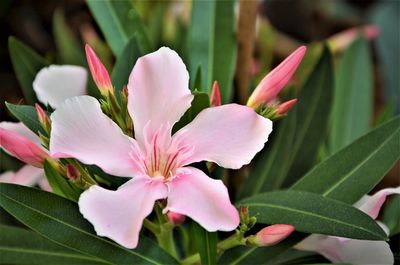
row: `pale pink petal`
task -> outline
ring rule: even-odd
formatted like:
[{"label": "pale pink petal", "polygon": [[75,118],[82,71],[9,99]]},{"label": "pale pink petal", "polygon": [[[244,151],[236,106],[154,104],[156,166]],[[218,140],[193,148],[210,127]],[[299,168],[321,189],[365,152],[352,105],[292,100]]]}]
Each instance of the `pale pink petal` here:
[{"label": "pale pink petal", "polygon": [[107,237],[127,248],[136,248],[138,241],[139,233],[141,229],[144,218],[150,214],[156,200],[167,197],[167,188],[163,181],[163,178],[152,178],[142,176],[134,178],[121,186],[115,191],[105,189],[98,186],[92,186],[80,196],[79,203],[79,208],[84,217],[94,226],[95,230],[98,235]]},{"label": "pale pink petal", "polygon": [[280,64],[269,73],[265,76],[255,89],[251,95],[248,100],[247,105],[251,107],[256,108],[262,103],[266,104],[270,101],[274,99],[283,88],[290,80],[303,58],[306,51],[306,46],[302,46],[297,49],[291,54]]},{"label": "pale pink petal", "polygon": [[389,246],[389,244],[384,241],[355,240],[351,239],[342,240],[342,238],[320,235],[312,235],[307,238],[295,246],[297,249],[309,251],[314,251],[319,253],[331,261],[337,263],[366,264],[394,264],[394,258]]},{"label": "pale pink petal", "polygon": [[56,108],[66,99],[72,97],[86,94],[87,72],[85,68],[73,65],[51,65],[41,69],[36,76],[33,82],[33,88],[40,102],[51,105],[51,107]]},{"label": "pale pink petal", "polygon": [[385,201],[387,196],[394,194],[400,194],[400,187],[396,187],[398,188],[389,188],[381,190],[373,195],[371,196],[366,195],[355,204],[354,206],[358,208],[362,211],[366,213],[374,219],[378,218],[379,212],[380,210]]},{"label": "pale pink petal", "polygon": [[235,207],[231,204],[227,189],[221,180],[216,180],[210,178],[198,169],[190,167],[178,169],[176,176],[172,180],[167,183],[169,189],[167,206],[164,211],[170,211],[188,216],[198,223],[208,231],[230,231],[235,229],[239,224],[239,214]]},{"label": "pale pink petal", "polygon": [[0,146],[10,154],[13,156],[26,163],[32,165],[36,167],[42,167],[44,160],[49,156],[45,151],[30,140],[12,131],[2,128],[0,128]]},{"label": "pale pink petal", "polygon": [[0,175],[0,182],[16,184],[26,186],[33,186],[39,183],[44,178],[44,173],[43,169],[42,169],[28,165],[26,165],[21,168],[15,173],[10,171],[4,173]]},{"label": "pale pink petal", "polygon": [[21,122],[9,122],[3,121],[5,122],[0,122],[0,128],[6,129],[9,131],[11,131],[19,135],[28,139],[34,143],[39,146],[41,146],[41,142],[39,137],[28,128]]},{"label": "pale pink petal", "polygon": [[189,124],[180,130],[174,135],[173,140],[177,146],[194,146],[193,153],[184,163],[188,164],[205,160],[214,162],[223,167],[237,169],[250,162],[257,152],[262,149],[272,130],[272,122],[269,120],[259,115],[252,109],[248,107],[235,104],[229,104],[206,109],[199,113],[195,119]]},{"label": "pale pink petal", "polygon": [[188,109],[193,98],[189,89],[189,76],[186,68],[182,60],[176,52],[166,47],[162,47],[157,51],[149,54],[138,59],[129,78],[128,89],[129,93],[128,100],[128,109],[130,114],[134,121],[135,137],[141,144],[143,141],[143,129],[150,120],[149,129],[150,132],[155,132],[160,125],[167,123],[172,125],[179,120],[186,110]]},{"label": "pale pink petal", "polygon": [[52,156],[56,158],[63,157],[73,157],[86,164],[94,164],[100,167],[107,173],[118,176],[133,176],[135,173],[144,171],[138,161],[137,157],[140,156],[136,142],[131,138],[125,135],[119,127],[101,111],[100,103],[94,98],[89,96],[81,96],[68,99],[51,115],[52,125],[50,144],[50,152]]}]

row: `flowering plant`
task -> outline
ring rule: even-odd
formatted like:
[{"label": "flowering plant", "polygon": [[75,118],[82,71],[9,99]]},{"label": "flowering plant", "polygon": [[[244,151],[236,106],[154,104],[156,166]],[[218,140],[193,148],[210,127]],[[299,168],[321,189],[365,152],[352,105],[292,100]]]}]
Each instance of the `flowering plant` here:
[{"label": "flowering plant", "polygon": [[[373,129],[369,128],[370,107],[346,100],[350,93],[357,93],[357,84],[349,89],[342,85],[365,73],[370,74],[367,41],[353,29],[322,43],[298,47],[274,69],[260,79],[253,92],[248,95],[249,63],[250,53],[237,48],[234,32],[234,1],[193,1],[187,63],[181,58],[185,52],[163,46],[158,48],[130,2],[88,1],[88,5],[116,58],[111,75],[102,61],[103,56],[93,48],[99,39],[85,46],[86,59],[61,45],[65,65],[50,64],[14,37],[9,38],[9,48],[15,71],[30,105],[5,104],[19,122],[0,122],[0,141],[4,159],[16,158],[25,163],[17,172],[7,171],[0,176],[0,206],[29,229],[1,224],[1,263],[37,264],[284,264],[306,258],[316,262],[393,263],[394,259],[387,240],[397,232],[399,209],[387,203],[384,217],[378,215],[388,196],[394,195],[393,205],[399,200],[400,187],[383,189],[371,196],[367,195],[393,166],[400,156],[400,117],[392,118]],[[199,11],[207,7],[225,11],[225,16],[212,18],[216,25],[200,25]],[[67,43],[77,44],[60,15],[56,14],[57,36],[64,36]],[[333,65],[333,53],[337,47],[345,50],[337,72]],[[205,42],[195,31],[204,26],[215,30]],[[370,28],[364,33],[370,39],[378,33]],[[359,110],[363,113],[358,120],[352,120]],[[372,92],[366,86],[366,103]],[[238,61],[234,85],[235,57]],[[362,70],[348,77],[355,68]],[[239,14],[239,22],[245,14]]]}]

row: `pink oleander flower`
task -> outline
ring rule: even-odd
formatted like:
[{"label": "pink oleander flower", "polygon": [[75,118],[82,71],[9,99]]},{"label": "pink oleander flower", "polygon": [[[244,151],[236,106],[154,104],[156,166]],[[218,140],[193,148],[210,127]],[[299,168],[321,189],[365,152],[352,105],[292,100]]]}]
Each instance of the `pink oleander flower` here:
[{"label": "pink oleander flower", "polygon": [[276,98],[278,94],[290,80],[297,68],[301,62],[305,54],[306,50],[306,46],[302,46],[297,49],[290,55],[280,64],[263,78],[262,80],[255,89],[249,98],[247,104],[248,107],[257,108],[261,104],[267,105],[271,101]]},{"label": "pink oleander flower", "polygon": [[107,173],[117,176],[132,177],[115,191],[95,185],[83,192],[79,200],[79,208],[84,217],[92,223],[98,235],[107,237],[128,248],[136,248],[143,221],[152,211],[156,200],[166,199],[165,213],[169,211],[191,217],[208,231],[232,231],[239,225],[239,213],[230,201],[227,189],[221,180],[212,179],[199,169],[189,166],[193,163],[203,161],[211,161],[223,167],[237,169],[248,163],[263,147],[272,129],[272,122],[255,113],[251,108],[235,104],[230,104],[206,109],[199,113],[192,122],[171,135],[172,128],[190,106],[193,96],[188,88],[189,75],[183,62],[176,52],[164,47],[138,59],[130,75],[128,85],[128,111],[134,122],[134,139],[124,134],[117,124],[102,112],[99,102],[94,97],[82,96],[68,99],[51,115],[52,127],[50,142],[50,153],[55,157],[73,157],[86,164],[95,164]]},{"label": "pink oleander flower", "polygon": [[[334,263],[368,264],[394,264],[394,259],[393,254],[388,243],[384,241],[357,240],[353,239],[315,234],[313,234],[295,246],[297,249],[309,251],[314,251],[319,253]],[[384,189],[376,193],[372,196],[363,196],[354,206],[369,215],[371,218],[376,219],[382,206],[386,199],[386,197],[392,194],[400,194],[400,187],[392,188]],[[379,223],[385,231],[389,234],[388,229],[383,223]]]},{"label": "pink oleander flower", "polygon": [[0,174],[0,183],[9,183],[26,186],[31,186],[38,185],[42,189],[48,191],[52,191],[45,177],[43,169],[38,168],[30,165],[26,165],[22,167],[16,172],[8,171]]},{"label": "pink oleander flower", "polygon": [[295,229],[292,225],[282,224],[274,224],[276,225],[271,225],[264,228],[257,233],[252,241],[252,243],[256,244],[258,246],[271,246],[277,244],[289,236]]}]

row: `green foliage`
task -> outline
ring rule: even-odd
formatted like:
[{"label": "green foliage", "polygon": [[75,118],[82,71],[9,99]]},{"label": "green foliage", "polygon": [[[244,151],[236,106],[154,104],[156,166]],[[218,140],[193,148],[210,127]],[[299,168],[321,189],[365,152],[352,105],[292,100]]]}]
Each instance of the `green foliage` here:
[{"label": "green foliage", "polygon": [[33,88],[32,84],[35,77],[39,70],[44,67],[48,65],[47,61],[30,48],[14,37],[9,37],[8,42],[8,47],[11,59],[14,69],[15,73],[20,84],[26,101],[30,104],[34,104],[37,100]]},{"label": "green foliage", "polygon": [[77,265],[89,265],[110,264],[94,257],[83,255],[83,254],[65,247],[63,247],[49,240],[44,238],[33,232],[28,230],[4,225],[0,225],[0,264],[40,265],[47,264],[68,265],[72,264]]},{"label": "green foliage", "polygon": [[283,223],[293,225],[299,232],[325,234],[350,238],[370,240],[386,240],[386,234],[375,221],[366,214],[355,208],[342,202],[327,198],[317,194],[300,191],[277,191],[264,193],[253,196],[243,200],[239,203],[249,207],[251,215],[257,215],[257,222],[265,224],[276,224]]},{"label": "green foliage", "polygon": [[386,224],[390,231],[390,236],[396,235],[396,234],[400,233],[400,195],[396,195],[391,199],[390,199],[383,211],[382,217],[382,221]]},{"label": "green foliage", "polygon": [[137,12],[131,4],[130,1],[125,1],[105,0],[101,1],[93,0],[86,0],[90,10],[101,29],[115,56],[120,56],[126,46],[129,42],[132,36],[136,36],[138,40],[141,50],[147,53],[153,50],[153,48],[148,36],[147,32]]},{"label": "green foliage", "polygon": [[96,236],[91,225],[85,221],[79,211],[77,204],[54,194],[27,187],[2,183],[0,185],[0,206],[28,227],[49,239],[61,245],[88,255],[93,256],[112,264],[177,264],[177,261],[167,254],[149,239],[142,237],[140,239],[140,244],[136,249],[132,250],[124,248],[106,239]]},{"label": "green foliage", "polygon": [[372,90],[373,86],[372,73],[372,65],[367,41],[360,37],[347,49],[340,63],[336,78],[335,96],[332,121],[330,145],[330,149],[332,153],[337,151],[367,132],[371,128],[373,107],[372,100]]},{"label": "green foliage", "polygon": [[232,84],[236,61],[236,42],[234,30],[234,0],[218,1],[208,1],[194,0],[192,6],[192,19],[189,33],[188,44],[190,53],[189,64],[189,68],[191,72],[191,76],[195,76],[197,70],[199,66],[203,69],[202,78],[202,82],[203,86],[201,90],[209,93],[212,88],[212,84],[216,79],[219,84],[223,103],[226,103],[230,101],[233,95]]},{"label": "green foliage", "polygon": [[207,231],[199,225],[197,223],[193,222],[192,226],[193,232],[196,238],[195,243],[195,247],[196,251],[200,254],[201,262],[202,265],[214,265],[216,264],[217,254],[217,243],[218,239],[217,234],[216,232],[209,232]]},{"label": "green foliage", "polygon": [[383,177],[400,157],[400,117],[397,117],[375,129],[369,133],[327,159],[314,168],[295,184],[293,185],[292,189],[307,191],[321,194],[325,196],[351,204],[355,202],[363,195],[369,192]]},{"label": "green foliage", "polygon": [[16,105],[9,103],[5,102],[6,106],[9,111],[20,121],[28,128],[37,135],[39,131],[43,134],[47,134],[46,133],[41,126],[39,121],[38,118],[36,110],[33,106],[23,105]]}]

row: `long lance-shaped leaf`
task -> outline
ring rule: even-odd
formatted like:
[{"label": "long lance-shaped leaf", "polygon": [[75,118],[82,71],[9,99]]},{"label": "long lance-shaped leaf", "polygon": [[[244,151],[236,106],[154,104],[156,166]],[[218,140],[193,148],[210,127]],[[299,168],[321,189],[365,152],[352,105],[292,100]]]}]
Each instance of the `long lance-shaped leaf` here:
[{"label": "long lance-shaped leaf", "polygon": [[111,48],[115,56],[120,56],[132,36],[137,35],[142,50],[149,53],[153,48],[145,28],[138,15],[137,12],[132,5],[130,1],[102,0],[103,1],[91,0],[86,0],[89,8]]},{"label": "long lance-shaped leaf", "polygon": [[3,264],[38,265],[47,264],[68,265],[72,264],[77,265],[98,265],[111,264],[95,257],[83,255],[83,254],[61,246],[43,237],[32,231],[25,229],[4,225],[0,225],[0,263]]},{"label": "long lance-shaped leaf", "polygon": [[190,56],[189,61],[191,76],[195,76],[199,65],[203,71],[202,76],[202,83],[203,87],[197,87],[200,91],[210,92],[212,88],[212,84],[214,80],[218,81],[223,102],[226,103],[233,97],[232,89],[234,70],[236,59],[236,45],[234,29],[234,0],[218,1],[212,0],[208,1],[194,0],[192,7],[192,19],[189,34],[189,44]]},{"label": "long lance-shaped leaf", "polygon": [[367,41],[360,37],[349,48],[345,53],[340,63],[336,79],[335,94],[332,121],[332,127],[330,131],[331,135],[330,140],[330,149],[331,153],[336,152],[370,130],[371,125],[373,106],[373,95],[372,64]]},{"label": "long lance-shaped leaf", "polygon": [[318,193],[324,196],[352,204],[357,201],[360,197],[369,192],[384,176],[392,167],[396,161],[400,158],[400,117],[396,117],[390,121],[380,126],[330,157],[318,165],[297,182],[290,189],[308,191]]},{"label": "long lance-shaped leaf", "polygon": [[84,220],[79,211],[77,204],[56,195],[43,191],[28,187],[2,183],[0,186],[0,205],[8,212],[25,225],[49,239],[57,243],[90,256],[94,256],[114,264],[177,264],[177,261],[167,254],[160,248],[150,240],[144,237],[140,238],[139,245],[136,249],[131,250],[123,247],[104,238],[96,236],[90,223]]},{"label": "long lance-shaped leaf", "polygon": [[22,91],[26,100],[28,104],[33,104],[37,101],[36,96],[34,92],[32,84],[35,77],[39,70],[44,67],[48,64],[43,58],[30,48],[24,44],[14,37],[10,37],[8,40],[8,46],[10,55],[14,70],[16,74],[18,80],[22,88]]},{"label": "long lance-shaped leaf", "polygon": [[9,111],[20,121],[28,128],[37,135],[39,131],[43,134],[47,134],[46,133],[41,126],[36,112],[35,107],[28,105],[16,105],[9,103],[5,102],[6,106]]},{"label": "long lance-shaped leaf", "polygon": [[199,225],[197,223],[193,223],[193,233],[196,237],[195,244],[196,246],[196,250],[199,252],[201,260],[201,264],[206,265],[214,265],[216,264],[217,254],[217,240],[218,240],[216,232],[209,232],[204,229]]},{"label": "long lance-shaped leaf", "polygon": [[312,193],[300,191],[283,191],[269,192],[253,196],[243,200],[239,203],[249,207],[251,215],[257,215],[257,220],[259,223],[272,224],[284,223],[293,225],[297,231],[307,233],[314,233],[330,235],[350,238],[370,240],[386,240],[386,234],[375,221],[366,214],[350,205]]}]

